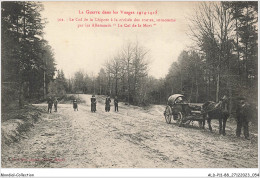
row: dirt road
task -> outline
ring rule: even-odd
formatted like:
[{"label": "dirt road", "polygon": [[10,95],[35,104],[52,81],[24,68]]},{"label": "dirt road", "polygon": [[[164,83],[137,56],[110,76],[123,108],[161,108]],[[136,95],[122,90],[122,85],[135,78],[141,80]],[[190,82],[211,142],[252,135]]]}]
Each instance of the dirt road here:
[{"label": "dirt road", "polygon": [[[213,120],[213,134],[206,130],[199,129],[196,122],[193,126],[179,127],[175,124],[166,124],[162,114],[165,106],[153,106],[149,109],[145,110],[141,108],[132,106],[127,106],[120,103],[118,113],[114,112],[112,105],[110,113],[105,112],[104,105],[104,98],[98,95],[97,112],[91,114],[90,107],[90,95],[80,95],[81,99],[87,102],[79,105],[79,111],[73,111],[72,104],[58,104],[58,113],[47,114],[29,131],[23,140],[17,143],[14,143],[7,148],[2,148],[2,167],[12,167],[21,168],[36,167],[40,168],[44,167],[61,168],[65,167],[70,168],[144,168],[258,168],[257,164],[258,152],[256,139],[249,141],[242,138],[235,138],[235,126],[227,123],[227,136],[221,136],[217,134],[217,122]],[[44,105],[37,105],[40,107]]]}]

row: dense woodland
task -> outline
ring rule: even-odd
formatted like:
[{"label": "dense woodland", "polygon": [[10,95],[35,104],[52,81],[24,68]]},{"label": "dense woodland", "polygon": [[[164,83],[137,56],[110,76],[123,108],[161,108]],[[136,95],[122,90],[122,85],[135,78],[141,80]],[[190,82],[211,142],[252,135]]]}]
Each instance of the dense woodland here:
[{"label": "dense woodland", "polygon": [[45,20],[41,18],[40,12],[43,10],[43,6],[37,2],[2,2],[1,17],[1,29],[2,27],[1,35],[2,39],[1,48],[1,59],[2,95],[2,104],[5,105],[13,101],[18,101],[21,108],[24,104],[24,100],[30,101],[31,99],[40,98],[47,93],[46,87],[53,79],[55,72],[55,67],[53,51],[46,41],[42,38],[44,26],[46,24]]},{"label": "dense woodland", "polygon": [[120,101],[136,105],[165,104],[169,95],[177,93],[185,94],[189,101],[196,103],[210,100],[217,101],[224,95],[228,95],[232,106],[232,99],[241,96],[249,98],[250,102],[257,105],[258,71],[258,5],[256,1],[244,2],[218,2],[202,3],[188,20],[190,27],[189,35],[194,41],[194,45],[181,52],[177,60],[170,64],[168,73],[165,78],[157,79],[148,75],[150,63],[150,51],[136,41],[126,43],[113,57],[107,60],[96,76],[87,71],[80,70],[71,78],[66,79],[62,70],[56,70],[53,51],[43,37],[44,26],[46,22],[41,17],[40,13],[43,8],[41,4],[37,2],[2,2],[2,89],[2,103],[7,106],[9,101],[19,101],[21,107],[24,101],[42,100],[49,96],[61,97],[68,93],[84,93],[102,95],[118,96]]}]

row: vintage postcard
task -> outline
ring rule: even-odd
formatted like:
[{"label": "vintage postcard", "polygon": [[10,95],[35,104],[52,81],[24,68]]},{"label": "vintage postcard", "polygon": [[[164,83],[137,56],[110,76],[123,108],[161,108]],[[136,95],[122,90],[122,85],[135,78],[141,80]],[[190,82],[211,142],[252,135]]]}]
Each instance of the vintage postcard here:
[{"label": "vintage postcard", "polygon": [[[112,2],[102,1],[1,1],[1,168],[62,168],[54,175],[63,177],[72,176],[68,171],[74,171],[73,176],[107,176],[112,174],[98,174],[104,168],[130,168],[130,173],[114,174],[120,176],[142,176],[135,168],[156,168],[146,169],[143,176],[188,177],[196,176],[211,177],[258,177],[258,8],[258,1],[116,1]],[[39,177],[51,175],[39,169],[31,170],[24,169],[19,172],[5,169],[1,176]],[[80,173],[73,169],[69,170],[64,168],[94,168]],[[189,168],[212,168],[201,171]],[[171,168],[164,171],[157,168]],[[87,174],[90,170],[95,172]],[[114,171],[119,169],[108,169]]]}]

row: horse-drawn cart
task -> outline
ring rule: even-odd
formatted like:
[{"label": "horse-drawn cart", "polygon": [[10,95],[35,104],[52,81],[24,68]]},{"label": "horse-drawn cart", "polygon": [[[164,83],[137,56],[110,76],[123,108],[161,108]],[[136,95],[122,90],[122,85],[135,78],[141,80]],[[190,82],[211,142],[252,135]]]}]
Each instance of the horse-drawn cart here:
[{"label": "horse-drawn cart", "polygon": [[198,121],[201,128],[202,125],[203,117],[201,113],[201,108],[199,105],[195,105],[189,104],[185,97],[183,95],[179,94],[174,94],[169,97],[168,100],[166,108],[164,112],[166,123],[170,124],[172,119],[177,121],[178,126],[182,126],[184,124],[188,124],[192,121]]}]

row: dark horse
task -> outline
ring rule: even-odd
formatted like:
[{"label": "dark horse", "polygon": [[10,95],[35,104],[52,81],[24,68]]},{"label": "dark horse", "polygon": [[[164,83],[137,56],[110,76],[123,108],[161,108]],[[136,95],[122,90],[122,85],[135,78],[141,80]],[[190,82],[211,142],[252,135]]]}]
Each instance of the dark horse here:
[{"label": "dark horse", "polygon": [[219,134],[223,134],[223,135],[227,134],[225,132],[226,122],[229,116],[229,115],[226,108],[227,104],[227,99],[228,98],[224,97],[217,103],[212,101],[209,101],[205,103],[202,105],[203,123],[203,128],[205,128],[205,120],[207,120],[209,129],[212,133],[211,120],[214,119],[218,119],[219,121]]}]

